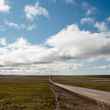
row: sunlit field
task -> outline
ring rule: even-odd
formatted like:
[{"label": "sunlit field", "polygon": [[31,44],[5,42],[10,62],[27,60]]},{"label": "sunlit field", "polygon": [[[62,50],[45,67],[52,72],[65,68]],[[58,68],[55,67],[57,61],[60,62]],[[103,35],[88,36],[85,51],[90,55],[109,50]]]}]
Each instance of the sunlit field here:
[{"label": "sunlit field", "polygon": [[1,75],[0,80],[0,110],[54,110],[54,96],[49,87],[48,81],[48,77],[35,77],[13,76],[8,76],[2,77]]}]

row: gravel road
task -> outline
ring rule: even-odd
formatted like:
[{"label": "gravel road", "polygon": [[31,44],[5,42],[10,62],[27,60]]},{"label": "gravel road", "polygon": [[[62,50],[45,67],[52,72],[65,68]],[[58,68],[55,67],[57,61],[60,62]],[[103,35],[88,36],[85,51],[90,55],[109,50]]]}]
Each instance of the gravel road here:
[{"label": "gravel road", "polygon": [[84,96],[97,101],[102,102],[103,102],[110,105],[110,92],[108,92],[97,90],[85,88],[72,86],[68,85],[61,84],[53,82],[52,83],[57,86],[70,91],[77,94]]}]

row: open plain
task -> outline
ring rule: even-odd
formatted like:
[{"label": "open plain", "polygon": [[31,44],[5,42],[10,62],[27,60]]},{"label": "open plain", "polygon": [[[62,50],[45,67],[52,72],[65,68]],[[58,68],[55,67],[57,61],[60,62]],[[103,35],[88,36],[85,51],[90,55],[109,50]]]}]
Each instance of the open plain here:
[{"label": "open plain", "polygon": [[[101,103],[88,98],[78,94],[64,89],[56,86],[50,83],[49,80],[49,76],[0,76],[0,110],[110,110],[110,106],[104,103]],[[110,77],[108,76],[53,76],[51,77],[52,81],[65,85],[68,85],[80,87],[87,88],[104,91],[110,92]]]}]

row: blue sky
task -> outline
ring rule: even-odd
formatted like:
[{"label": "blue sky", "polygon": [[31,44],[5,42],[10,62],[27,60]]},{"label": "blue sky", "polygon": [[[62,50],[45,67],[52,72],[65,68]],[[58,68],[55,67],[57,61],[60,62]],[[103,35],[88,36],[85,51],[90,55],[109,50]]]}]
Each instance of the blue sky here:
[{"label": "blue sky", "polygon": [[[23,1],[17,0],[0,0],[0,50],[1,48],[0,57],[1,60],[0,65],[9,66],[18,64],[22,65],[26,64],[27,65],[31,65],[35,64],[38,71],[38,74],[43,73],[48,70],[49,71],[55,71],[59,74],[76,74],[74,73],[81,74],[109,74],[110,70],[110,44],[109,46],[110,40],[110,0],[100,1],[102,0],[21,0]],[[58,70],[57,64],[62,70]],[[54,68],[49,66],[54,64]],[[43,72],[41,72],[41,67],[43,68]]]},{"label": "blue sky", "polygon": [[[34,43],[38,43],[42,42],[50,36],[56,33],[60,30],[66,26],[74,23],[85,29],[90,28],[88,29],[94,30],[94,28],[90,25],[91,26],[85,25],[80,25],[80,22],[81,18],[86,17],[87,17],[86,14],[87,9],[84,9],[83,4],[86,3],[92,7],[96,8],[94,12],[89,15],[89,17],[93,18],[100,22],[105,20],[108,16],[109,18],[109,12],[110,2],[109,0],[103,1],[105,2],[100,2],[100,0],[80,0],[74,1],[76,0],[70,0],[68,1],[73,1],[73,3],[65,2],[69,0],[61,0],[55,2],[54,0],[22,0],[22,2],[21,2],[18,0],[14,0],[10,1],[8,0],[9,4],[11,8],[9,12],[10,13],[0,13],[1,14],[0,19],[2,25],[4,21],[13,22],[19,24],[30,24],[30,25],[34,24],[35,26],[35,28],[34,29],[30,31],[22,30],[17,30],[12,28],[6,27],[5,28],[6,31],[2,31],[0,32],[0,36],[6,36],[8,40],[15,40],[20,36],[24,36],[32,42]],[[24,7],[27,5],[36,5],[34,4],[38,2],[43,7],[44,7],[48,10],[49,16],[49,18],[47,18],[40,16],[36,16],[33,22],[32,23],[26,19],[24,11]]]}]

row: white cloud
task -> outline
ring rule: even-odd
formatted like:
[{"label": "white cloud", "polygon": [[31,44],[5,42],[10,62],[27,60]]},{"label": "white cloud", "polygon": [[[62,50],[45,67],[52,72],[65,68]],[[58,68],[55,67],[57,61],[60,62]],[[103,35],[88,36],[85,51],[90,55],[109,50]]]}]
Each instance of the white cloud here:
[{"label": "white cloud", "polygon": [[108,22],[110,22],[110,15],[107,19]]},{"label": "white cloud", "polygon": [[97,22],[96,21],[95,26],[99,31],[104,32],[108,31],[108,27],[106,23],[104,22]]},{"label": "white cloud", "polygon": [[13,22],[5,21],[5,23],[4,23],[6,26],[14,28],[19,29],[19,25],[18,24]]},{"label": "white cloud", "polygon": [[26,75],[30,75],[28,74],[35,75],[50,75],[48,74],[53,75],[59,75],[63,74],[61,75],[68,74],[74,74],[73,71],[75,71],[81,68],[83,66],[80,64],[76,63],[72,64],[74,63],[59,62],[53,62],[55,63],[47,64],[39,64],[35,65],[37,64],[27,65],[11,66],[7,65],[9,66],[6,66],[0,67],[0,74],[6,75],[9,74],[13,74]]},{"label": "white cloud", "polygon": [[7,27],[19,30],[24,30],[31,31],[36,28],[35,24],[31,23],[32,24],[28,23],[30,24],[20,24],[10,21],[4,21],[4,25],[3,25],[6,29]]},{"label": "white cloud", "polygon": [[94,23],[94,19],[89,17],[84,17],[86,18],[82,18],[80,22],[82,24],[87,24]]},{"label": "white cloud", "polygon": [[0,38],[0,45],[3,46],[7,45],[7,42],[5,38]]},{"label": "white cloud", "polygon": [[87,16],[92,15],[96,13],[96,8],[88,3],[87,2],[83,2],[82,5],[83,9],[87,12],[86,13]]},{"label": "white cloud", "polygon": [[[38,63],[46,63],[51,62],[51,58],[50,60],[49,57],[50,55],[55,56],[51,54],[54,54],[54,49],[50,49],[46,47],[39,45],[33,45],[27,41],[27,40],[22,37],[18,39],[16,40],[18,41],[14,41],[16,42],[10,44],[10,43],[8,44],[4,47],[0,47],[0,60],[1,65],[16,64],[23,64]],[[3,42],[2,43],[3,45]]]},{"label": "white cloud", "polygon": [[104,69],[110,69],[110,64],[106,64],[102,65],[94,66],[94,68],[103,70]]},{"label": "white cloud", "polygon": [[90,8],[92,9],[88,9],[86,12],[86,15],[90,15],[93,14],[94,10],[94,8]]},{"label": "white cloud", "polygon": [[35,29],[36,26],[34,24],[30,24],[32,25],[27,26],[26,30],[27,28],[27,31],[33,31],[31,30]]},{"label": "white cloud", "polygon": [[43,16],[48,17],[49,16],[48,11],[47,9],[39,5],[39,3],[34,4],[36,5],[26,5],[24,10],[26,14],[26,17],[30,20],[32,21],[36,16]]},{"label": "white cloud", "polygon": [[[105,32],[93,33],[88,31],[80,30],[80,29],[77,25],[73,24],[72,24],[63,29],[54,35],[48,38],[46,42],[43,44],[38,45],[36,44],[32,44],[28,41],[22,37],[16,40],[15,42],[11,43],[7,43],[6,39],[4,38],[0,40],[0,65],[4,65],[6,67],[10,65],[14,66],[16,67],[11,69],[11,73],[15,73],[20,74],[17,72],[28,73],[33,73],[38,72],[39,74],[47,72],[48,74],[52,72],[53,73],[64,74],[68,73],[73,73],[73,71],[78,71],[84,67],[85,68],[90,68],[91,65],[87,65],[95,62],[98,58],[98,63],[102,59],[109,59],[110,57],[110,37],[106,37],[106,36],[110,36],[110,32]],[[2,70],[2,72],[6,73],[10,72],[8,68],[0,68],[0,74]],[[86,61],[87,66],[86,67],[84,63],[81,63],[81,60]],[[102,64],[101,67],[97,67],[97,69],[104,68],[106,67]],[[31,68],[32,65],[33,65],[37,66]],[[27,67],[28,63],[31,66]],[[20,67],[15,65],[21,65]],[[23,68],[21,68],[22,66],[23,64]]]},{"label": "white cloud", "polygon": [[[101,33],[94,33],[87,31],[80,30],[78,26],[74,24],[68,26],[59,32],[57,34],[50,37],[48,39],[45,43],[47,44],[38,45],[32,44],[22,37],[18,39],[13,43],[5,43],[5,41],[2,41],[1,45],[2,44],[6,46],[0,47],[0,63],[1,65],[16,64],[34,64],[34,63],[38,64],[42,63],[45,64],[56,62],[58,61],[63,62],[69,59],[79,60],[82,59],[87,59],[99,57],[110,57],[110,38],[107,38],[106,35],[108,35],[108,34],[100,32]],[[46,46],[47,45],[49,46]]]},{"label": "white cloud", "polygon": [[7,0],[0,0],[0,12],[9,12],[9,11],[11,7],[8,5]]},{"label": "white cloud", "polygon": [[92,33],[88,31],[81,31],[78,27],[77,25],[71,25],[69,26],[58,33],[50,38],[49,40],[48,38],[47,44],[51,46],[52,46],[58,50],[59,57],[67,59],[70,58],[76,59],[85,58],[89,58],[99,56],[110,56],[110,38],[106,38],[106,33]]}]

